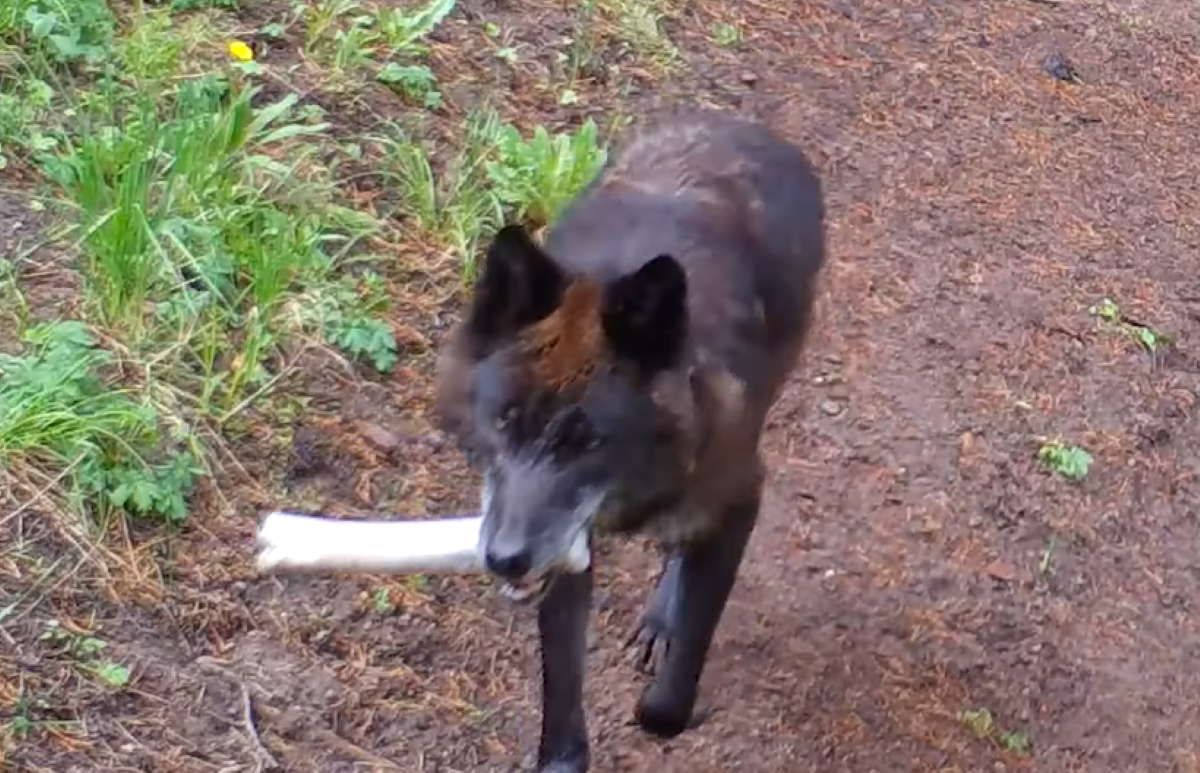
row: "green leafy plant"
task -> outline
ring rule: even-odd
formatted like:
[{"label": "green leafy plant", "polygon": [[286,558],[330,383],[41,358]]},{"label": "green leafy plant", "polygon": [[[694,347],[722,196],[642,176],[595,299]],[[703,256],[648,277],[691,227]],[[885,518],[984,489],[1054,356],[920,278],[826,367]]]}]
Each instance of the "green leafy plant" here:
[{"label": "green leafy plant", "polygon": [[446,18],[456,5],[456,0],[432,0],[429,5],[418,9],[407,9],[391,6],[383,8],[374,14],[366,13],[357,0],[324,0],[314,5],[296,3],[296,15],[305,20],[305,50],[328,60],[336,73],[341,74],[372,65],[380,54],[408,59],[424,55],[427,50],[422,40]]},{"label": "green leafy plant", "polygon": [[31,76],[23,78],[8,77],[0,70],[0,171],[8,166],[10,155],[17,154],[35,156],[52,150],[58,142],[58,132],[46,128],[43,123],[51,111],[55,93],[52,87],[43,80]]},{"label": "green leafy plant", "polygon": [[634,53],[644,58],[660,70],[667,71],[675,66],[679,58],[679,51],[663,28],[663,22],[665,17],[663,0],[594,0],[599,9],[615,28],[618,40]]},{"label": "green leafy plant", "polygon": [[173,29],[173,22],[169,9],[147,11],[137,15],[130,30],[118,40],[115,49],[123,71],[129,76],[136,79],[143,88],[146,81],[170,79],[176,75],[181,67],[187,41]]},{"label": "green leafy plant", "polygon": [[1093,457],[1087,451],[1080,447],[1057,440],[1044,444],[1039,450],[1038,459],[1050,469],[1068,479],[1074,481],[1079,481],[1086,477],[1093,461]]},{"label": "green leafy plant", "polygon": [[987,737],[991,735],[995,729],[995,723],[990,711],[984,707],[980,709],[966,710],[960,712],[959,717],[960,721],[970,729],[975,734],[980,737]]},{"label": "green leafy plant", "polygon": [[1004,730],[998,724],[989,710],[985,708],[962,710],[958,716],[959,720],[976,736],[983,739],[991,739],[1005,749],[1019,755],[1028,755],[1030,751],[1030,745],[1028,737],[1025,733]]},{"label": "green leafy plant", "polygon": [[100,658],[101,652],[107,647],[107,643],[97,637],[74,633],[62,627],[58,620],[49,620],[40,640],[59,644],[67,655],[79,661],[83,670],[93,675],[102,683],[109,687],[119,688],[128,684],[131,675],[130,669],[120,664]]},{"label": "green leafy plant", "polygon": [[1149,326],[1132,320],[1125,316],[1119,306],[1110,298],[1106,297],[1099,303],[1088,308],[1089,313],[1098,318],[1103,325],[1115,330],[1120,334],[1136,341],[1152,354],[1156,353],[1160,347],[1171,344],[1172,340],[1170,336],[1156,331]]},{"label": "green leafy plant", "polygon": [[436,78],[431,70],[423,65],[401,65],[391,61],[381,69],[377,76],[377,80],[399,91],[412,100],[429,109],[435,109],[441,107],[443,100],[442,94],[438,91]]},{"label": "green leafy plant", "polygon": [[0,6],[0,38],[11,40],[33,56],[40,56],[55,64],[98,64],[108,56],[116,24],[115,19],[104,0],[9,0]]},{"label": "green leafy plant", "polygon": [[[251,107],[257,88],[230,90],[224,81],[201,79],[185,83],[169,111],[147,96],[125,114],[121,132],[106,123],[58,156],[52,174],[79,209],[84,289],[103,322],[127,338],[137,350],[166,345],[172,357],[155,359],[173,371],[163,376],[198,395],[200,408],[222,420],[273,381],[265,364],[289,330],[305,323],[305,314],[283,314],[285,304],[307,285],[322,285],[334,262],[327,249],[336,239],[354,239],[376,228],[373,220],[334,204],[330,183],[306,184],[291,166],[263,152],[273,146],[295,149],[299,160],[305,159],[307,140],[325,133],[328,125],[295,119],[295,94],[259,108]],[[150,489],[144,486],[131,502],[143,501]]]},{"label": "green leafy plant", "polygon": [[718,46],[729,47],[736,45],[741,42],[743,37],[741,28],[734,24],[722,22],[713,26],[713,37]]},{"label": "green leafy plant", "polygon": [[113,360],[108,352],[97,347],[90,333],[80,322],[62,321],[30,327],[23,338],[29,350],[21,357],[0,356],[0,473],[14,473],[30,463],[66,476],[69,496],[80,512],[102,517],[114,510],[177,521],[186,517],[185,501],[197,476],[202,473],[188,449],[170,448],[153,406],[136,400],[131,392],[106,386],[96,374]]},{"label": "green leafy plant", "polygon": [[1028,736],[1024,733],[1020,732],[1002,732],[998,739],[1002,747],[1009,751],[1022,756],[1030,754],[1030,744]]},{"label": "green leafy plant", "polygon": [[529,221],[536,227],[552,224],[565,206],[595,177],[606,161],[606,152],[599,144],[596,124],[590,119],[574,133],[567,132],[551,135],[544,127],[538,126],[527,141],[515,127],[508,126],[501,132],[495,158],[488,163],[487,172],[500,201],[513,208],[518,217]]},{"label": "green leafy plant", "polygon": [[416,56],[426,53],[426,47],[420,42],[426,37],[452,12],[458,0],[432,0],[424,9],[408,10],[393,6],[380,10],[378,18],[378,26],[383,37],[394,55]]},{"label": "green leafy plant", "polygon": [[239,7],[238,0],[171,0],[171,9],[175,11],[186,11],[216,8],[220,9],[235,10]]},{"label": "green leafy plant", "polygon": [[325,332],[328,339],[351,357],[369,360],[376,370],[385,373],[390,371],[398,361],[397,344],[391,329],[378,315],[386,311],[386,296],[383,292],[382,281],[375,273],[365,273],[355,285],[349,277],[324,296],[328,307],[325,322]]},{"label": "green leafy plant", "polygon": [[1111,298],[1105,297],[1100,303],[1089,307],[1089,313],[1107,322],[1119,322],[1121,319],[1121,312],[1120,308]]},{"label": "green leafy plant", "polygon": [[372,597],[372,608],[375,613],[381,615],[387,615],[395,612],[395,606],[391,599],[388,587],[381,587],[376,589]]}]

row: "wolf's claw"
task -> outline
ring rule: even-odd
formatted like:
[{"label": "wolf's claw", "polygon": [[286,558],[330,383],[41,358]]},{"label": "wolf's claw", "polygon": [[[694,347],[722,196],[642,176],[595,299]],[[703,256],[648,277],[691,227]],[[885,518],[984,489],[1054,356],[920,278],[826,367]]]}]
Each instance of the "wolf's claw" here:
[{"label": "wolf's claw", "polygon": [[635,648],[634,663],[636,668],[646,674],[654,674],[666,656],[676,629],[680,588],[679,580],[680,558],[672,555],[664,563],[664,570],[645,608],[631,634],[626,641],[625,646]]}]

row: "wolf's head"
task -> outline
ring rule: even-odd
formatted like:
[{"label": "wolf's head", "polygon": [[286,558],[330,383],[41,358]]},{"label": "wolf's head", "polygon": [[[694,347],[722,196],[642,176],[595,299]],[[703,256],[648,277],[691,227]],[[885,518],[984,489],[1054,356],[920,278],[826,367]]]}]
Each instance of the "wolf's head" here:
[{"label": "wolf's head", "polygon": [[640,268],[604,283],[568,273],[516,225],[502,229],[490,244],[467,316],[439,360],[438,398],[441,415],[483,477],[481,546],[488,571],[508,582],[510,595],[520,599],[538,596],[577,538],[599,522],[619,530],[682,496],[718,400],[689,359],[688,281],[683,267],[670,255],[649,256]]}]

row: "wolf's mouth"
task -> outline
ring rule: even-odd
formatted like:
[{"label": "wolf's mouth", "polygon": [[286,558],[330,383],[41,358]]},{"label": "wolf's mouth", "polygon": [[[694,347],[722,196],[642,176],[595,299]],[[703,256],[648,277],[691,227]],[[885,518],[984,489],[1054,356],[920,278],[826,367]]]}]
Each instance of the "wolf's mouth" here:
[{"label": "wolf's mouth", "polygon": [[501,594],[510,601],[522,604],[534,604],[540,602],[547,594],[554,578],[552,572],[530,580],[518,582],[504,581],[500,588]]}]

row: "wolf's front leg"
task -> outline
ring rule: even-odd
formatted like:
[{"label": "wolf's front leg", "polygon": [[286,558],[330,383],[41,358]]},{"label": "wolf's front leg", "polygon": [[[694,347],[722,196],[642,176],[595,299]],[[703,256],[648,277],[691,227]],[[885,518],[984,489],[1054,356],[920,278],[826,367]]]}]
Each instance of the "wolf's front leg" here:
[{"label": "wolf's front leg", "polygon": [[547,596],[541,603],[538,616],[542,665],[542,729],[538,757],[538,773],[586,773],[589,763],[588,735],[583,704],[583,690],[586,655],[586,637],[593,587],[593,574],[590,569],[582,574],[563,574],[554,580]]},{"label": "wolf's front leg", "polygon": [[671,552],[664,556],[662,569],[657,583],[626,644],[635,648],[636,666],[645,673],[653,675],[660,667],[674,634],[678,613],[682,555],[678,552]]},{"label": "wolf's front leg", "polygon": [[757,518],[761,499],[761,483],[723,509],[723,527],[703,542],[687,546],[678,557],[669,558],[649,611],[651,616],[665,617],[656,638],[665,635],[666,645],[656,666],[654,680],[641,697],[636,712],[637,721],[646,732],[662,737],[674,737],[703,718],[693,716],[699,683],[715,631],[722,616]]}]

